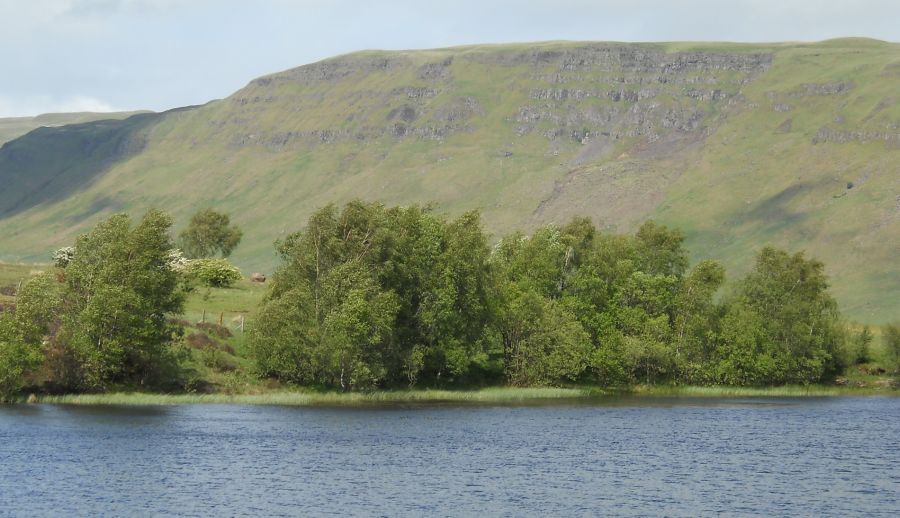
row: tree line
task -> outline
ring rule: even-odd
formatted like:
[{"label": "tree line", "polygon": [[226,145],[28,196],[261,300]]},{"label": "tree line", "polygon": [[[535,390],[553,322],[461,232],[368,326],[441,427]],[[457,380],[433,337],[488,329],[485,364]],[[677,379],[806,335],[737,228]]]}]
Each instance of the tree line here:
[{"label": "tree line", "polygon": [[341,208],[329,205],[312,216],[305,229],[277,244],[282,261],[253,331],[251,345],[262,374],[300,383],[348,389],[421,384],[505,382],[516,385],[587,383],[606,385],[665,381],[699,384],[751,385],[816,382],[836,373],[852,360],[839,312],[819,261],[768,247],[760,251],[753,270],[719,297],[726,273],[719,263],[706,260],[690,268],[682,232],[647,221],[633,236],[602,233],[586,218],[577,218],[563,226],[544,226],[530,235],[515,232],[491,246],[476,211],[448,220],[420,206],[387,208],[377,203],[352,202]]},{"label": "tree line", "polygon": [[[756,385],[817,382],[832,377],[863,356],[859,337],[850,335],[829,290],[822,263],[801,254],[763,247],[749,273],[725,286],[725,268],[708,259],[690,266],[682,232],[648,221],[630,236],[599,231],[587,218],[577,218],[563,226],[547,225],[529,234],[513,233],[492,244],[476,211],[449,220],[424,206],[393,207],[355,200],[342,207],[328,205],[311,216],[306,227],[275,244],[281,261],[249,334],[249,346],[258,375],[303,385],[346,390],[401,387],[506,384],[526,386],[580,383],[608,386],[662,382],[693,384]],[[102,390],[116,384],[178,388],[184,353],[177,321],[192,281],[170,238],[171,218],[153,209],[135,224],[127,215],[115,215],[78,239],[61,268],[30,280],[20,291],[15,311],[0,314],[0,391],[8,395],[21,389],[27,375],[40,377],[48,387],[66,391]],[[197,255],[228,254],[238,243],[241,232],[218,214],[207,214],[182,234],[180,244]]]}]

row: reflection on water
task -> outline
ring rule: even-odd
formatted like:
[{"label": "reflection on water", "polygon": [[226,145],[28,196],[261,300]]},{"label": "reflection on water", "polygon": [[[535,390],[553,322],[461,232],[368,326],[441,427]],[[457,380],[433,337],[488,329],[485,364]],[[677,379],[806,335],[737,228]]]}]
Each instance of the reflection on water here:
[{"label": "reflection on water", "polygon": [[396,405],[361,409],[221,406],[106,407],[0,406],[0,515],[293,515],[556,515],[815,515],[893,515],[900,506],[900,398],[667,398],[628,397],[533,406]]}]

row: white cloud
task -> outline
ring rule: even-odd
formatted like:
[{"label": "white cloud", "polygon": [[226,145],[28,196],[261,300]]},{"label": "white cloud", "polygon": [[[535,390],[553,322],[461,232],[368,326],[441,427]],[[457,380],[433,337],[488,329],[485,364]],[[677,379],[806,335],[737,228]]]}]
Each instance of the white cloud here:
[{"label": "white cloud", "polygon": [[56,98],[52,96],[40,95],[14,98],[0,94],[0,117],[15,117],[32,116],[47,113],[82,112],[108,112],[123,111],[102,100],[91,96],[78,95]]}]

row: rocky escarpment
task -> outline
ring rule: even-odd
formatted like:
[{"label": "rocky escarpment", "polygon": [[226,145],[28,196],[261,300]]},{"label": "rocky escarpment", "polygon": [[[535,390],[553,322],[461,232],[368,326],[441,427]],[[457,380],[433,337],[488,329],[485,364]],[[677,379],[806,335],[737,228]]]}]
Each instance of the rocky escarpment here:
[{"label": "rocky escarpment", "polygon": [[[215,121],[233,147],[260,146],[276,151],[343,141],[363,142],[385,138],[441,141],[455,134],[471,132],[500,123],[511,138],[537,134],[551,141],[566,139],[582,144],[592,140],[613,140],[640,137],[652,142],[674,132],[705,132],[729,107],[743,102],[739,91],[772,64],[772,53],[665,52],[654,48],[619,45],[586,45],[558,50],[525,50],[513,52],[458,51],[436,60],[423,61],[420,56],[391,56],[351,55],[313,64],[255,80],[228,100],[233,106],[229,118]],[[454,81],[458,71],[465,75],[483,69],[486,78],[503,76],[514,88],[494,90],[465,88]],[[274,105],[289,106],[297,126],[287,131],[276,131],[254,123]],[[406,85],[375,91],[367,87],[371,78],[405,78]],[[318,123],[320,105],[326,98],[340,113]]]}]

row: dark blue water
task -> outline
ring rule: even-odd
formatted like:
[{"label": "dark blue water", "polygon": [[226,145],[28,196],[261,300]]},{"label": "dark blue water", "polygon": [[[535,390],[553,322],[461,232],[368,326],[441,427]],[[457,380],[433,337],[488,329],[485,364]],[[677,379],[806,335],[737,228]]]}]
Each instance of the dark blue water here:
[{"label": "dark blue water", "polygon": [[343,409],[217,406],[142,407],[138,408],[32,406],[0,407],[0,515],[130,515],[261,516],[281,515],[536,516],[626,515],[897,516],[900,509],[900,398],[747,399],[717,400],[679,399],[621,399],[599,404],[519,407],[427,406],[411,408]]}]

